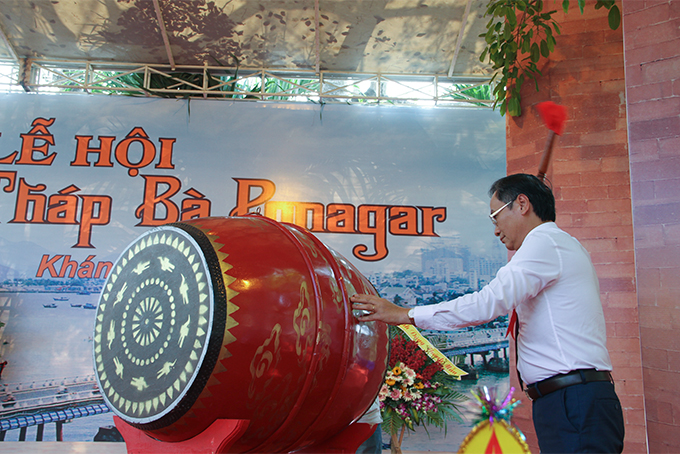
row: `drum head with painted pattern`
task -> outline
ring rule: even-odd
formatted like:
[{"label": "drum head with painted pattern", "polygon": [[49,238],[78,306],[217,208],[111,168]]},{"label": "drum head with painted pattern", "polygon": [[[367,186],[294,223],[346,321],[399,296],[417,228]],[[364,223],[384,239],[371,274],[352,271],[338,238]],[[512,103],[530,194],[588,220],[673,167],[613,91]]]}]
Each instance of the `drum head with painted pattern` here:
[{"label": "drum head with painted pattern", "polygon": [[192,226],[176,225],[156,228],[145,233],[126,248],[110,272],[100,297],[94,332],[94,360],[97,379],[104,398],[111,409],[126,422],[142,428],[155,429],[170,425],[188,411],[202,390],[214,367],[223,336],[226,305],[217,259],[204,234]]}]

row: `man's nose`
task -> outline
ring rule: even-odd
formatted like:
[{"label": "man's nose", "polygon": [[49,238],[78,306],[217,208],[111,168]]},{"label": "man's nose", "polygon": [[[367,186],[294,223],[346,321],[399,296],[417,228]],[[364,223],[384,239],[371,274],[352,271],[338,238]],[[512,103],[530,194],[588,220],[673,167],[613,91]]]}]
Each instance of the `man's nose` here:
[{"label": "man's nose", "polygon": [[498,228],[498,225],[495,225],[494,230],[495,237],[496,236],[500,236],[500,232],[501,233],[499,226]]}]

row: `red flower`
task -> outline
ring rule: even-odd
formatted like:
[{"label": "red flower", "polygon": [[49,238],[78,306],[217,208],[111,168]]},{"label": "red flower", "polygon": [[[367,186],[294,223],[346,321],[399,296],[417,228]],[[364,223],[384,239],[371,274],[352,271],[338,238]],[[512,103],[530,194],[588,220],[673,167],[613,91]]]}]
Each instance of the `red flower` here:
[{"label": "red flower", "polygon": [[390,368],[401,362],[416,372],[423,380],[430,380],[434,374],[442,369],[441,365],[431,360],[421,348],[415,342],[401,334],[396,334],[392,339],[390,355]]}]

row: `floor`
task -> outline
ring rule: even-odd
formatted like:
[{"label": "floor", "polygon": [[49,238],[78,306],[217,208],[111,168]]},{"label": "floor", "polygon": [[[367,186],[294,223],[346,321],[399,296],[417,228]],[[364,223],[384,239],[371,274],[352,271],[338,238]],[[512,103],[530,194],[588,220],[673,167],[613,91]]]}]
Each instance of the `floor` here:
[{"label": "floor", "polygon": [[0,442],[0,450],[4,454],[84,454],[88,453],[105,454],[126,454],[125,444],[121,443],[109,443],[103,442],[99,443],[89,442]]}]

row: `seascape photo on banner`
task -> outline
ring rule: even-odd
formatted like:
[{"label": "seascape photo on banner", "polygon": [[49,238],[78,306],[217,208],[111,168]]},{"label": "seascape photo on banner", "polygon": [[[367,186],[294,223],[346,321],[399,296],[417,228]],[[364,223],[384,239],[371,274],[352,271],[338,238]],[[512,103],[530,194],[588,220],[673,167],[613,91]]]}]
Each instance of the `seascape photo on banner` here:
[{"label": "seascape photo on banner", "polygon": [[[214,216],[240,216],[252,213],[303,227],[358,268],[382,296],[403,306],[434,304],[483,287],[507,261],[507,251],[494,235],[489,218],[489,184],[505,175],[505,120],[491,109],[298,104],[89,96],[10,94],[0,96],[0,277],[0,363],[7,362],[0,371],[0,420],[69,411],[59,422],[64,441],[91,441],[113,426],[113,413],[107,408],[97,383],[93,362],[94,327],[100,296],[115,263],[128,245],[150,229],[177,221]],[[501,318],[481,326],[449,332],[421,332],[428,340],[468,373],[457,390],[466,395],[481,385],[506,393],[509,389],[507,319]],[[407,432],[402,445],[403,451],[452,451],[472,428],[476,410],[472,399],[462,405],[463,422],[450,421],[446,432],[434,429]],[[7,430],[5,441],[18,441],[19,430]],[[43,440],[55,441],[55,430],[47,429]],[[35,439],[36,426],[30,426],[26,440]]]}]

